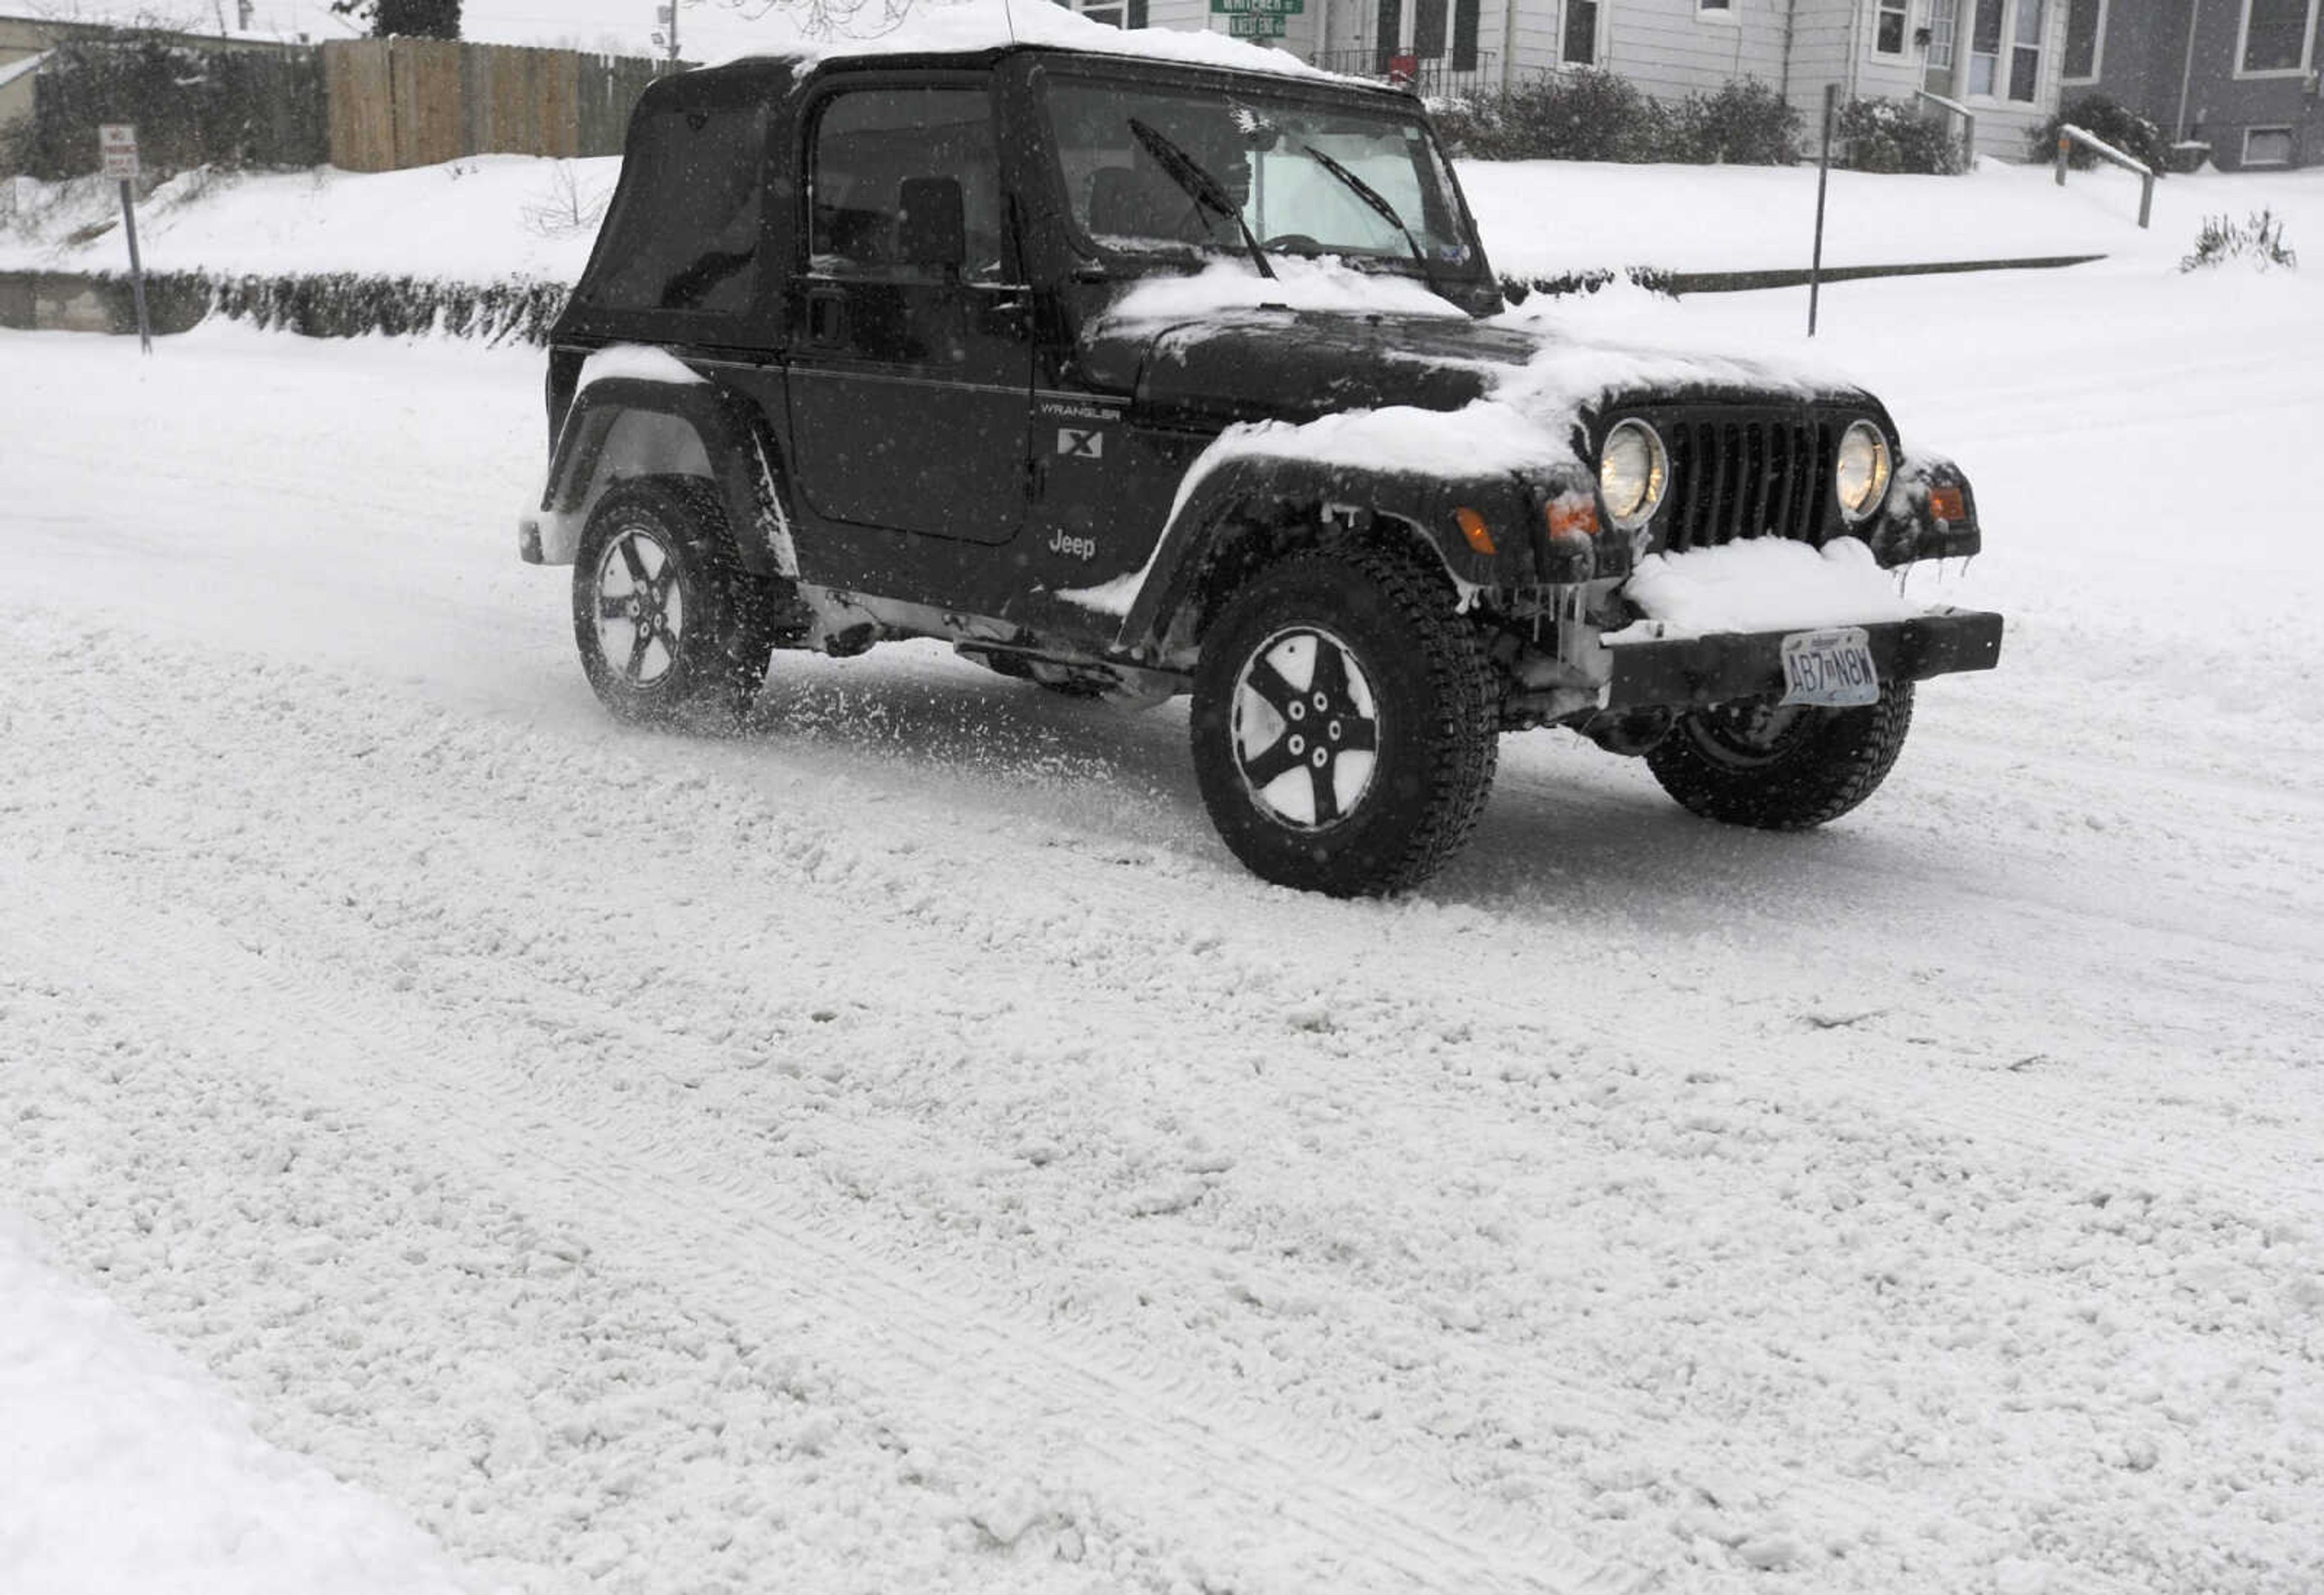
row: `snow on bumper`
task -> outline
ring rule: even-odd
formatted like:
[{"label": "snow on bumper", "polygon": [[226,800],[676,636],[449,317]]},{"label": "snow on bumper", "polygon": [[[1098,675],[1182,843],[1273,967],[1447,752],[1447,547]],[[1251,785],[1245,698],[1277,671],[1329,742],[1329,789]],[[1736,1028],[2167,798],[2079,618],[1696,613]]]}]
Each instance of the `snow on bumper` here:
[{"label": "snow on bumper", "polygon": [[[1787,632],[1731,632],[1656,639],[1634,627],[1631,635],[1604,640],[1612,664],[1605,704],[1608,708],[1699,705],[1780,696],[1786,686],[1781,654]],[[1993,668],[1998,659],[2004,617],[1992,612],[1944,609],[1907,619],[1865,623],[1863,630],[1881,681],[1923,679],[1942,674]]]}]

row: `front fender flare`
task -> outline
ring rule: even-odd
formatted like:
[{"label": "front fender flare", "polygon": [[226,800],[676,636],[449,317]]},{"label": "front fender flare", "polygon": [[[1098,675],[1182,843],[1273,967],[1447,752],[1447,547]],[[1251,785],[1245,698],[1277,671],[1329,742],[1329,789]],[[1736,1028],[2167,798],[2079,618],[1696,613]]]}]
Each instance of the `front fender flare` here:
[{"label": "front fender flare", "polygon": [[[1428,548],[1457,592],[1585,578],[1569,568],[1571,549],[1549,549],[1542,527],[1542,506],[1573,490],[1590,491],[1586,475],[1571,484],[1509,471],[1449,476],[1394,470],[1363,469],[1302,456],[1256,453],[1233,456],[1207,467],[1196,460],[1152,555],[1138,576],[1116,641],[1116,651],[1144,659],[1157,659],[1184,605],[1194,596],[1209,557],[1237,527],[1255,520],[1308,521],[1320,530],[1326,518],[1346,513],[1365,521],[1398,522]],[[1475,512],[1490,533],[1496,551],[1489,556],[1468,542],[1455,516],[1462,508]]]}]

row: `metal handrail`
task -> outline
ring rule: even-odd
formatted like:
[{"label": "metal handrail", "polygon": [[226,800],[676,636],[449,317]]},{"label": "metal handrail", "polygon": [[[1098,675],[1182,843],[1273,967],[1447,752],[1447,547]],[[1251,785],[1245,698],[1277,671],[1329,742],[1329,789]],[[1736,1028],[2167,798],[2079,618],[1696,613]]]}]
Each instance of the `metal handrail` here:
[{"label": "metal handrail", "polygon": [[2065,185],[2071,145],[2079,143],[2094,154],[2114,165],[2138,174],[2143,180],[2138,225],[2143,228],[2149,227],[2155,175],[2151,168],[2083,129],[2068,123],[2061,127],[2054,160],[2055,183],[2061,188]]},{"label": "metal handrail", "polygon": [[1963,124],[1961,160],[1961,169],[1964,174],[1973,172],[1976,165],[1976,114],[1967,106],[1955,100],[1917,87],[1914,91],[1916,97],[1934,104],[1960,118]]},{"label": "metal handrail", "polygon": [[[1456,56],[1448,49],[1445,55],[1418,59],[1416,76],[1406,86],[1422,96],[1445,96],[1489,91],[1494,84],[1497,57],[1494,51],[1479,50]],[[1323,69],[1385,81],[1402,81],[1390,77],[1388,61],[1402,51],[1384,51],[1375,47],[1312,52],[1309,61]],[[1465,57],[1473,57],[1473,64],[1463,68],[1455,63]]]}]

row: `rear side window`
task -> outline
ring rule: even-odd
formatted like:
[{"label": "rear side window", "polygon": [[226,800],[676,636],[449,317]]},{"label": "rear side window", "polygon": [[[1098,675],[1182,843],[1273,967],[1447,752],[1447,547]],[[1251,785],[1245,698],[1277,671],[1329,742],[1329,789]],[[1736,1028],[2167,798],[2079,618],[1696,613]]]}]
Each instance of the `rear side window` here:
[{"label": "rear side window", "polygon": [[758,105],[715,108],[669,109],[641,116],[625,161],[620,195],[598,252],[599,267],[586,295],[590,303],[605,309],[736,313],[749,307],[756,287],[764,190],[763,170],[770,108]]}]

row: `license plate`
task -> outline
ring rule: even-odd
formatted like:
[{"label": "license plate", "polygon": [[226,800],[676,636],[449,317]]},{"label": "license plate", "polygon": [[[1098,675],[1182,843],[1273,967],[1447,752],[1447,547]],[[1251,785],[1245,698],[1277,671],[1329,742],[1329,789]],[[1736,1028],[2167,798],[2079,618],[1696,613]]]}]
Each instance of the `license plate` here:
[{"label": "license plate", "polygon": [[1781,652],[1785,685],[1782,704],[1833,707],[1868,706],[1878,701],[1879,683],[1867,633],[1861,627],[1787,634],[1783,640]]}]

